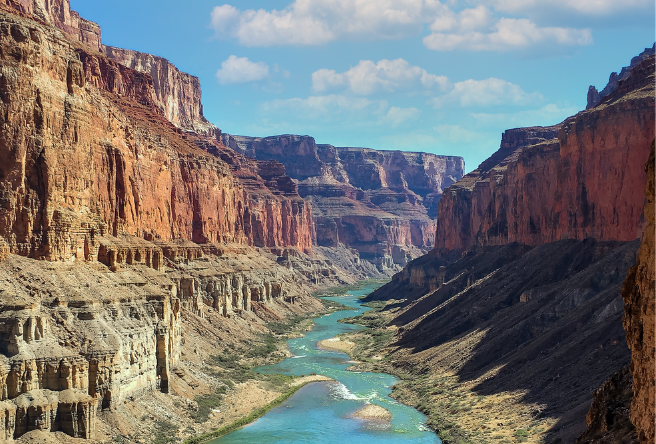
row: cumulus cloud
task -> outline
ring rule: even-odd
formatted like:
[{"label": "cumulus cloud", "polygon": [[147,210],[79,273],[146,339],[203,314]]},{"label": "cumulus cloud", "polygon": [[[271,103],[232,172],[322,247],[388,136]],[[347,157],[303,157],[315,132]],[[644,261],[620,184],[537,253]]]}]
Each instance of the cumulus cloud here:
[{"label": "cumulus cloud", "polygon": [[246,57],[239,57],[232,55],[221,64],[221,68],[217,71],[216,76],[221,84],[244,83],[262,80],[269,76],[269,68],[267,64],[263,62],[252,62]]},{"label": "cumulus cloud", "polygon": [[409,121],[416,120],[422,112],[418,109],[413,107],[409,108],[402,108],[392,106],[388,111],[383,120],[383,123],[386,123],[396,127],[404,123]]},{"label": "cumulus cloud", "polygon": [[283,10],[250,10],[241,11],[230,5],[215,6],[211,14],[212,25],[218,36],[234,38],[241,44],[247,46],[303,45],[313,45],[325,43],[340,39],[397,39],[416,35],[423,29],[423,25],[433,20],[437,15],[448,11],[448,7],[435,0],[296,0]]},{"label": "cumulus cloud", "polygon": [[376,63],[369,60],[362,60],[354,67],[343,73],[338,73],[334,70],[322,69],[312,73],[312,89],[317,92],[322,92],[338,88],[346,88],[358,95],[368,95],[380,92],[393,92],[419,90],[445,90],[451,85],[446,77],[432,74],[417,66],[413,66],[403,59],[399,58],[395,60],[384,59]]},{"label": "cumulus cloud", "polygon": [[462,107],[483,107],[505,105],[513,105],[522,106],[534,104],[543,100],[542,95],[536,92],[530,94],[523,91],[521,87],[501,79],[493,78],[482,80],[469,80],[455,83],[453,89],[448,93],[444,95],[430,99],[428,103],[432,103],[434,107],[439,108],[454,104],[460,105]]},{"label": "cumulus cloud", "polygon": [[267,112],[276,111],[283,111],[295,113],[299,118],[313,119],[317,118],[326,119],[338,118],[339,116],[356,114],[363,115],[369,115],[374,114],[383,115],[388,107],[387,101],[383,100],[374,101],[361,97],[353,97],[332,94],[323,96],[311,96],[305,99],[300,98],[282,99],[274,100],[263,104],[263,110]]},{"label": "cumulus cloud", "polygon": [[403,108],[389,105],[386,100],[371,100],[367,98],[348,96],[337,94],[331,94],[322,96],[312,96],[305,98],[278,99],[264,103],[261,109],[268,114],[274,114],[278,116],[291,115],[297,118],[315,122],[320,120],[323,124],[330,123],[338,123],[351,126],[374,126],[383,125],[396,127],[417,119],[422,114],[418,108]]},{"label": "cumulus cloud", "polygon": [[424,44],[427,48],[438,51],[449,51],[457,49],[475,51],[503,51],[525,49],[537,45],[553,45],[578,46],[588,45],[592,43],[592,35],[590,29],[580,29],[553,27],[539,27],[528,19],[501,18],[488,30],[483,30],[485,15],[475,16],[468,23],[464,23],[462,13],[451,21],[434,21],[432,28],[434,32],[423,39]]}]

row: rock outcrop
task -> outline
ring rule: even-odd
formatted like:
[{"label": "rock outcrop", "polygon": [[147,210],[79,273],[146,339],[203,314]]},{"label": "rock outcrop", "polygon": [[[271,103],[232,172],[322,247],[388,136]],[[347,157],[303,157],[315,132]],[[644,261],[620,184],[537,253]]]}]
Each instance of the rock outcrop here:
[{"label": "rock outcrop", "polygon": [[655,438],[655,418],[656,346],[656,291],[655,278],[656,274],[655,231],[655,169],[654,142],[652,142],[650,156],[645,168],[647,175],[645,190],[646,201],[644,212],[647,222],[638,254],[637,262],[628,273],[622,290],[622,295],[625,305],[625,312],[623,320],[629,347],[632,352],[631,373],[633,377],[633,390],[635,394],[631,407],[630,419],[637,429],[641,443],[653,443]]},{"label": "rock outcrop", "polygon": [[357,250],[361,258],[375,264],[381,269],[393,270],[431,248],[434,242],[434,220],[443,189],[460,179],[465,171],[463,158],[394,151],[381,151],[359,148],[342,148],[329,145],[317,145],[312,137],[306,136],[285,135],[265,138],[253,138],[223,134],[224,144],[247,157],[262,160],[275,160],[281,162],[289,175],[297,184],[300,195],[312,204],[316,234],[315,245],[327,247],[345,246]]},{"label": "rock outcrop", "polygon": [[[598,107],[577,114],[556,127],[518,129],[505,133],[500,151],[445,192],[440,203],[437,222],[436,249],[440,252],[466,249],[474,245],[503,245],[514,241],[533,246],[562,239],[634,240],[640,236],[643,220],[643,199],[641,191],[645,181],[644,165],[649,153],[649,145],[654,137],[654,58],[653,54],[633,69],[629,78],[619,82],[617,89],[605,98]],[[520,140],[513,146],[512,139]]]},{"label": "rock outcrop", "polygon": [[150,54],[108,46],[104,46],[105,52],[108,57],[123,65],[142,73],[147,73],[152,77],[156,104],[167,119],[177,127],[189,131],[210,136],[220,137],[221,131],[204,118],[201,96],[201,86],[198,78],[180,71],[166,59]]},{"label": "rock outcrop", "polygon": [[1,4],[16,11],[36,19],[44,23],[55,27],[68,35],[76,41],[87,46],[96,51],[102,52],[104,48],[102,43],[100,26],[96,23],[83,18],[75,11],[71,10],[70,5],[70,0],[2,0]]},{"label": "rock outcrop", "polygon": [[629,66],[623,67],[619,74],[616,72],[611,73],[608,84],[599,92],[596,87],[592,85],[589,88],[587,98],[587,104],[586,109],[592,108],[598,105],[602,99],[614,91],[617,87],[619,82],[629,77],[631,70],[642,62],[643,60],[656,52],[656,43],[651,48],[647,48],[640,54],[632,59]]},{"label": "rock outcrop", "polygon": [[[456,375],[460,385],[480,396],[501,396],[521,392],[517,407],[537,418],[552,417],[559,421],[539,439],[571,442],[583,433],[591,393],[619,368],[631,365],[635,395],[630,416],[643,442],[653,442],[654,394],[654,267],[653,148],[647,174],[644,166],[654,139],[654,54],[641,61],[598,106],[582,112],[553,127],[516,129],[505,132],[500,150],[444,193],[439,204],[435,250],[412,262],[389,283],[368,296],[368,300],[396,300],[388,326],[397,332],[389,361],[400,372],[436,378]],[[631,429],[621,421],[622,407],[630,397],[616,380],[605,385],[590,413],[588,439],[613,423],[627,432],[621,436],[630,440]],[[633,265],[646,217],[648,223],[637,263]],[[477,432],[462,426],[462,436],[474,437]],[[448,417],[449,412],[437,407],[436,419]],[[643,215],[645,179],[648,199]],[[625,334],[634,357],[623,345]],[[625,397],[617,403],[611,399],[618,393]],[[611,433],[609,440],[621,435]]]},{"label": "rock outcrop", "polygon": [[629,413],[631,402],[633,398],[632,377],[627,366],[616,373],[598,389],[593,393],[593,401],[586,417],[587,428],[583,435],[577,439],[576,444],[597,444],[626,443],[636,442],[638,438],[635,428],[629,419]]}]

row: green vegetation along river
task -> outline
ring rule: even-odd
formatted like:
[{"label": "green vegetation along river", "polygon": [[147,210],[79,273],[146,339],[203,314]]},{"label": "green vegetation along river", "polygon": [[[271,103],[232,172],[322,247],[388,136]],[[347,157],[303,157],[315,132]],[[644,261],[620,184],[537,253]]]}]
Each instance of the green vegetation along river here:
[{"label": "green vegetation along river", "polygon": [[[288,347],[295,356],[275,365],[260,367],[254,370],[264,373],[283,373],[289,375],[306,375],[313,373],[329,376],[336,381],[309,384],[301,389],[289,399],[253,423],[228,435],[210,442],[214,444],[252,443],[262,444],[279,443],[313,443],[384,444],[388,443],[441,444],[439,438],[425,426],[426,417],[419,412],[390,398],[391,386],[397,382],[395,376],[379,373],[362,373],[347,371],[349,357],[343,353],[318,349],[317,342],[345,332],[361,329],[359,326],[339,323],[340,319],[364,313],[368,308],[361,305],[359,297],[373,291],[374,287],[366,287],[361,290],[350,291],[347,296],[326,298],[351,307],[356,310],[340,311],[315,319],[315,326],[304,337],[288,340]],[[393,418],[391,423],[365,421],[353,418],[352,414],[369,403],[377,404],[391,412]]]}]

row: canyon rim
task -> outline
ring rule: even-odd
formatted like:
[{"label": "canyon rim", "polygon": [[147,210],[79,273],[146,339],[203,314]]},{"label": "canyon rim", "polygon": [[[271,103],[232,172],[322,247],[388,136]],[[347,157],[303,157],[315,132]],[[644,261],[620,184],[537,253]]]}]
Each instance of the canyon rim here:
[{"label": "canyon rim", "polygon": [[[310,135],[284,134],[260,137],[226,133],[205,117],[199,78],[184,72],[164,57],[104,44],[100,26],[71,9],[70,0],[0,0],[0,441],[23,443],[198,442],[231,432],[265,414],[311,384],[340,383],[319,374],[274,374],[253,370],[293,358],[286,342],[312,331],[314,318],[350,308],[329,297],[381,285],[361,300],[371,311],[342,321],[361,326],[322,343],[324,349],[349,355],[350,370],[395,375],[392,398],[417,409],[443,443],[653,443],[655,438],[654,218],[655,60],[654,46],[637,55],[600,90],[589,87],[585,109],[550,125],[507,129],[497,150],[468,172],[463,156],[406,149],[375,149],[319,143]],[[453,82],[399,59],[380,61],[373,76],[380,91],[402,90],[413,81],[435,109],[466,104],[470,96],[453,97],[468,85],[492,85],[517,103],[543,99],[501,79]],[[375,69],[363,61],[344,73],[323,69],[312,74],[314,95],[335,88],[350,88],[353,97],[336,93],[322,97],[372,111],[380,127],[399,128],[420,110],[396,107],[363,92],[357,69]],[[395,423],[391,412],[372,402],[345,416]],[[233,57],[227,60],[257,70],[274,90],[274,78],[292,73]],[[231,27],[267,10],[241,12],[230,6]],[[305,106],[320,96],[304,100],[272,101],[266,106]],[[212,16],[216,31],[226,10],[225,6]],[[424,44],[443,30],[436,20]],[[465,30],[468,9],[455,18]]]}]

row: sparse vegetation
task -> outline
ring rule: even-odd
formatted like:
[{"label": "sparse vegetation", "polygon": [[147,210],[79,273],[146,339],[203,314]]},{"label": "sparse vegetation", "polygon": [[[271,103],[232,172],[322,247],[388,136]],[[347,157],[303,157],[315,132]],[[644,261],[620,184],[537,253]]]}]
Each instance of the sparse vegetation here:
[{"label": "sparse vegetation", "polygon": [[288,399],[306,384],[300,384],[297,386],[291,387],[284,393],[273,401],[254,411],[249,415],[234,422],[220,429],[197,437],[186,440],[183,444],[200,444],[220,437],[230,433],[250,423],[264,415],[270,410],[280,405]]},{"label": "sparse vegetation", "polygon": [[177,427],[173,424],[165,420],[160,420],[155,422],[154,438],[153,439],[152,444],[173,444],[178,442],[178,438],[176,437],[177,431]]}]

